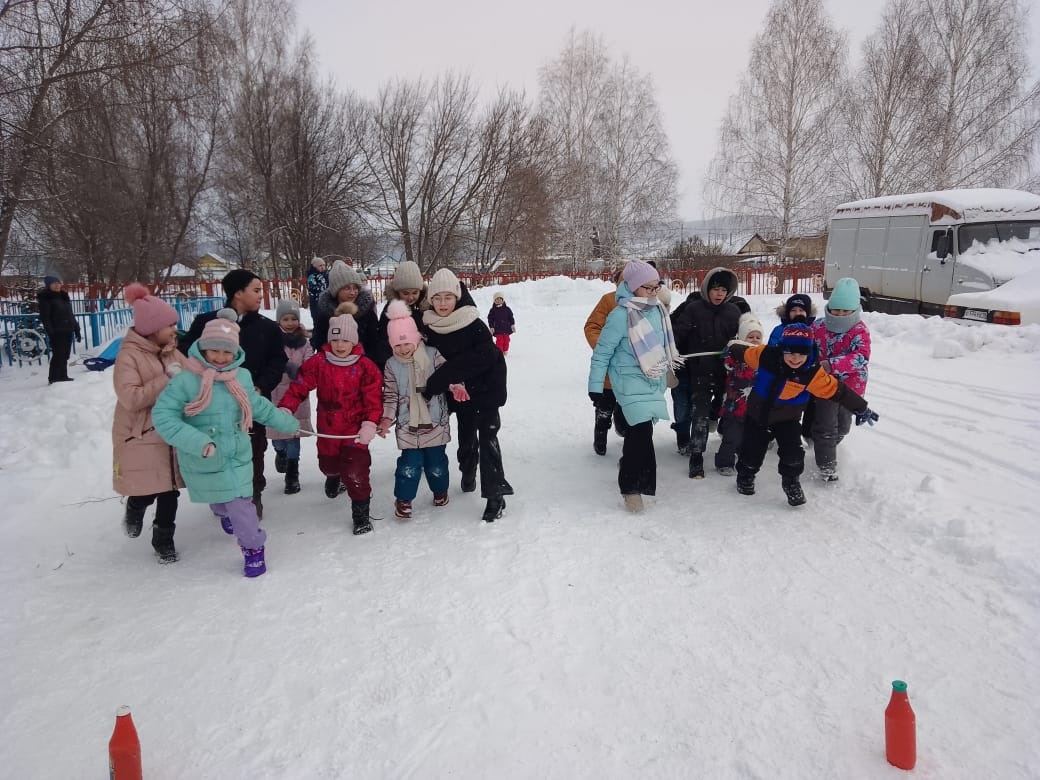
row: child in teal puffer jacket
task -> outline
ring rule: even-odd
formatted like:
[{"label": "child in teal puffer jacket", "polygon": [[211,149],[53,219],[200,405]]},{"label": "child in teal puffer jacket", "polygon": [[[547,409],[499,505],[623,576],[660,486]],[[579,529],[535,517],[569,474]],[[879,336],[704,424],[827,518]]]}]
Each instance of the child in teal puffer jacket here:
[{"label": "child in teal puffer jacket", "polygon": [[170,382],[160,395],[153,409],[153,421],[158,434],[177,451],[179,466],[191,500],[198,503],[208,503],[226,532],[236,536],[245,558],[244,574],[249,578],[266,572],[264,549],[266,534],[259,526],[259,518],[252,500],[253,486],[252,450],[249,433],[253,420],[285,433],[296,433],[299,423],[290,413],[278,409],[256,391],[249,371],[242,366],[245,356],[239,345],[239,328],[233,310],[222,310],[215,319],[207,323],[201,337],[190,347],[187,370],[174,371]]}]

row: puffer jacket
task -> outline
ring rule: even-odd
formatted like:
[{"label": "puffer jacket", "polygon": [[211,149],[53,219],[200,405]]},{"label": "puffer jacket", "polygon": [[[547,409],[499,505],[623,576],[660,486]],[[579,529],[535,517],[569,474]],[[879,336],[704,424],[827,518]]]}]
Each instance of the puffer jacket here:
[{"label": "puffer jacket", "polygon": [[[409,378],[410,374],[407,364],[392,356],[387,362],[384,372],[383,403],[383,417],[396,421],[396,441],[400,449],[420,449],[447,444],[450,440],[449,409],[444,395],[435,395],[429,399],[428,404],[432,427],[427,429],[410,428]],[[425,350],[435,370],[444,363],[444,358],[433,348],[420,344],[419,349]]]},{"label": "puffer jacket", "polygon": [[[164,440],[176,448],[179,465],[192,502],[201,503],[224,503],[239,498],[250,498],[253,493],[252,447],[249,434],[241,429],[242,410],[223,382],[214,381],[210,405],[196,416],[185,416],[184,407],[198,396],[201,386],[201,378],[186,368],[174,377],[160,395],[153,409],[153,419],[157,430]],[[242,386],[249,400],[254,420],[287,433],[294,433],[299,425],[291,414],[274,406],[256,390],[249,370],[242,367],[246,356],[240,347],[231,365],[224,371],[237,371],[237,382]],[[194,358],[207,365],[195,342],[189,349],[189,358]],[[216,452],[209,458],[202,457],[203,449],[210,443],[215,444]]]},{"label": "puffer jacket", "polygon": [[[301,367],[314,353],[304,330],[300,328],[294,333],[282,333],[284,348],[287,359],[286,370],[279,385],[272,392],[271,401],[277,406]],[[300,431],[313,432],[311,421],[311,406],[308,398],[302,402],[296,410],[294,415],[299,422]],[[280,433],[274,430],[267,430],[267,438],[271,440],[279,440],[291,438],[299,438],[299,432],[293,435]]]},{"label": "puffer jacket", "polygon": [[[327,343],[323,349],[306,361],[280,401],[280,407],[294,413],[312,391],[317,391],[316,427],[319,434],[342,436],[357,435],[363,421],[379,422],[382,414],[382,376],[374,362],[365,356],[362,345],[355,345],[352,354],[359,356],[358,360],[351,366],[337,365],[329,361],[330,347]],[[364,447],[355,440],[318,438],[317,454],[332,457],[337,456],[343,446]]]},{"label": "puffer jacket", "polygon": [[162,348],[130,328],[124,336],[114,364],[112,377],[116,398],[112,429],[113,465],[113,489],[122,496],[143,496],[165,492],[185,487],[178,467],[175,451],[156,431],[152,418],[152,408],[168,383],[166,368],[172,364],[186,365],[186,359],[173,343]]},{"label": "puffer jacket", "polygon": [[[358,338],[366,356],[378,354],[378,327],[379,323],[375,310],[375,301],[370,291],[362,288],[354,302],[357,307],[357,313],[353,315],[358,327]],[[338,300],[331,295],[328,289],[317,298],[317,304],[311,308],[313,321],[311,343],[316,353],[320,351],[327,342],[329,322],[339,304]]]},{"label": "puffer jacket", "polygon": [[[250,312],[239,316],[238,322],[240,329],[239,341],[245,356],[244,366],[250,373],[254,384],[265,398],[270,398],[271,393],[281,380],[286,363],[286,359],[281,340],[281,330],[277,323],[258,312]],[[179,347],[183,354],[188,355],[190,348],[201,336],[206,324],[217,317],[217,311],[210,311],[196,316],[187,334],[181,339]]]},{"label": "puffer jacket", "polygon": [[[617,306],[616,290],[603,295],[587,318],[584,327],[584,335],[590,347],[594,349],[610,312]],[[605,389],[610,389],[610,382],[608,377],[604,384]]]},{"label": "puffer jacket", "polygon": [[[614,395],[621,406],[626,421],[631,425],[648,421],[667,420],[669,416],[664,398],[666,386],[666,375],[652,380],[642,371],[631,344],[628,332],[628,315],[625,307],[617,307],[609,314],[597,341],[592,357],[588,382],[588,392],[603,392],[605,379],[608,374]],[[662,306],[646,312],[645,316],[662,342],[664,338]],[[624,281],[615,293],[617,302],[633,295]]]},{"label": "puffer jacket", "polygon": [[774,346],[732,344],[727,352],[738,360],[742,360],[757,373],[747,403],[746,418],[763,426],[799,419],[811,397],[832,400],[854,413],[864,410],[868,405],[862,397],[839,380],[824,371],[813,354],[799,369],[790,368],[784,361],[782,348]]},{"label": "puffer jacket", "polygon": [[754,383],[756,372],[744,362],[736,359],[731,355],[727,354],[724,359],[724,366],[726,371],[725,396],[720,411],[720,416],[733,418],[741,420],[745,417],[747,409],[747,399]]},{"label": "puffer jacket", "polygon": [[[424,334],[428,344],[440,352],[445,361],[430,377],[424,394],[428,397],[448,392],[449,385],[463,383],[471,399],[466,403],[478,408],[486,409],[504,406],[507,399],[507,372],[505,359],[495,344],[489,327],[478,317],[459,329],[446,333],[438,333],[424,325]],[[449,397],[449,408],[457,409],[459,404]],[[456,311],[465,307],[461,303]]]},{"label": "puffer jacket", "polygon": [[839,333],[829,330],[826,324],[826,318],[822,318],[813,324],[814,337],[818,347],[821,363],[825,364],[831,374],[842,381],[857,393],[862,394],[866,391],[871,345],[869,329],[861,320],[851,327],[847,332]]},{"label": "puffer jacket", "polygon": [[[717,305],[711,303],[706,296],[699,296],[678,309],[672,319],[676,344],[681,354],[726,350],[727,343],[736,336],[741,310],[731,302],[737,288],[738,280],[734,272],[718,266],[707,273],[702,284],[702,290],[709,290],[716,277],[723,276],[729,292],[723,302]],[[702,386],[711,386],[722,390],[725,380],[725,372],[722,355],[691,358],[686,361],[683,368],[689,376],[691,387]]]},{"label": "puffer jacket", "polygon": [[68,292],[64,290],[54,291],[43,287],[37,294],[38,310],[41,322],[48,334],[71,334],[80,335],[80,326],[74,314]]}]

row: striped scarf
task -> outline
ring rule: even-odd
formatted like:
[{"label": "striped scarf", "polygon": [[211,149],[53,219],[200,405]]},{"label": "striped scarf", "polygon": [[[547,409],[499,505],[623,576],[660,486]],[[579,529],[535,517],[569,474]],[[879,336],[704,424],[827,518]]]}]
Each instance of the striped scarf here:
[{"label": "striped scarf", "polygon": [[[657,379],[663,376],[669,368],[677,368],[682,364],[676,346],[669,316],[665,308],[659,301],[636,297],[627,297],[619,300],[618,304],[627,309],[629,339],[634,353],[644,374],[650,379]],[[660,311],[663,329],[664,343],[644,314],[655,307]]]},{"label": "striped scarf", "polygon": [[242,411],[241,429],[247,433],[252,425],[252,410],[247,394],[237,379],[237,368],[218,372],[216,369],[200,361],[196,358],[190,357],[187,361],[187,368],[193,373],[201,377],[201,383],[199,393],[195,399],[184,406],[184,414],[189,417],[197,415],[210,405],[211,399],[213,382],[218,381],[224,384],[238,404]]}]

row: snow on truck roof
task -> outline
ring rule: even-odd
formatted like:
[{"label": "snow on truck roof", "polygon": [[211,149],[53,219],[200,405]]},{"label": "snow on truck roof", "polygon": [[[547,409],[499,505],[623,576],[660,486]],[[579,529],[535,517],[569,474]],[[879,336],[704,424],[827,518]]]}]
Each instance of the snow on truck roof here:
[{"label": "snow on truck roof", "polygon": [[1040,196],[1025,191],[993,188],[947,190],[885,196],[843,203],[836,207],[832,217],[890,216],[895,215],[929,215],[931,223],[1021,219],[1040,219]]}]

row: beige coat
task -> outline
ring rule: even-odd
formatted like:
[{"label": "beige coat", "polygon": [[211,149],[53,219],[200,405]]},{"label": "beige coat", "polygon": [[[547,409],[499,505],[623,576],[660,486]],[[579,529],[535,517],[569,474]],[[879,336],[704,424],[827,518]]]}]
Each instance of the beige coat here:
[{"label": "beige coat", "polygon": [[177,350],[176,343],[160,349],[157,345],[130,328],[124,336],[113,369],[113,382],[117,400],[114,412],[112,431],[113,455],[113,487],[116,492],[125,496],[150,495],[184,487],[178,468],[174,451],[157,433],[152,422],[152,407],[167,383],[166,367],[173,362],[185,366],[188,360]]}]

